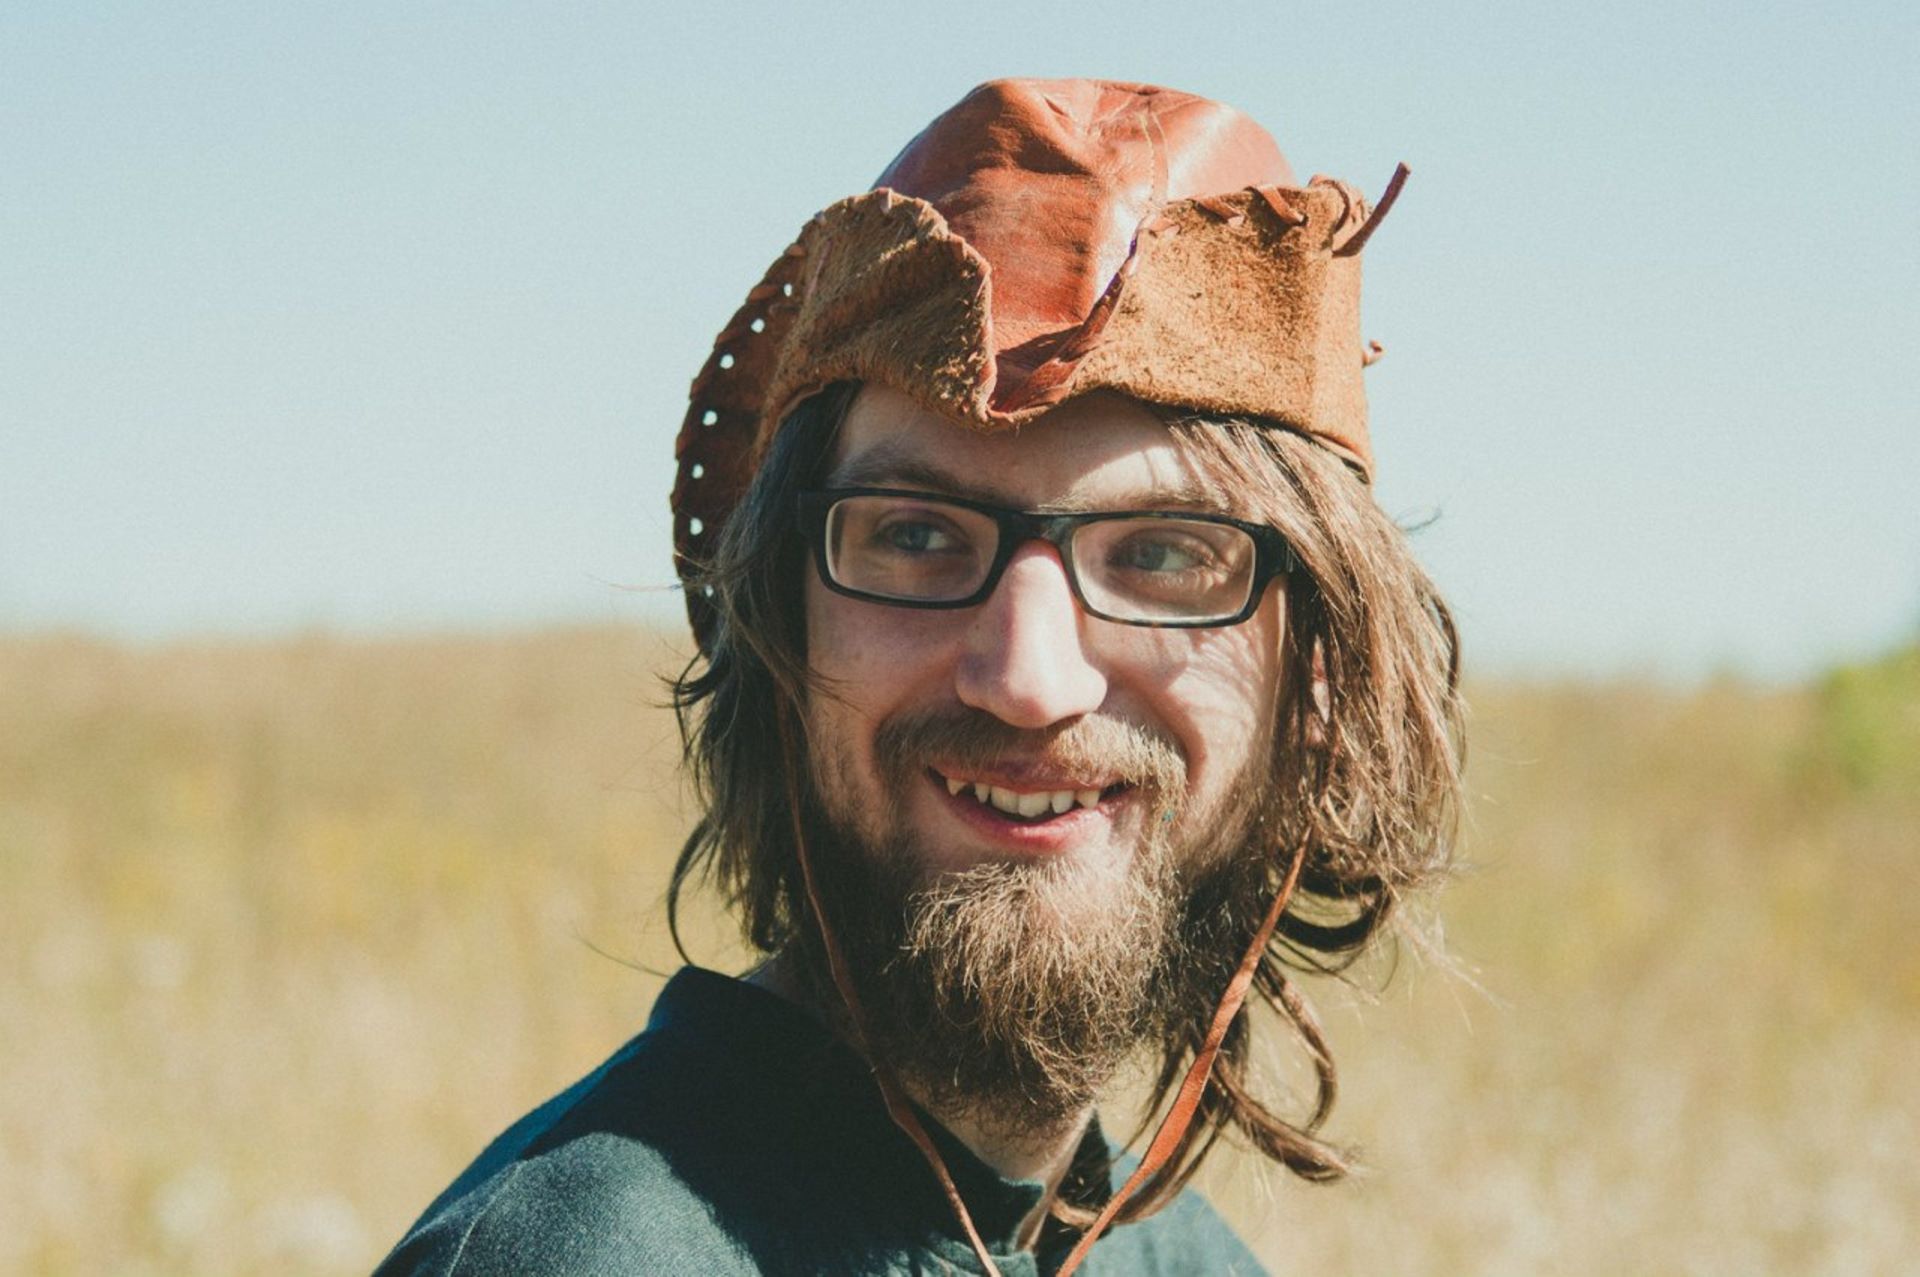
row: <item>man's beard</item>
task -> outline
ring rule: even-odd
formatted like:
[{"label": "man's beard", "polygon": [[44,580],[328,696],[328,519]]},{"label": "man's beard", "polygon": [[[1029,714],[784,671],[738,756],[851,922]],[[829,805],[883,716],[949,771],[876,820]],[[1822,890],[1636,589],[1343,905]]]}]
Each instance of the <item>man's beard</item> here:
[{"label": "man's beard", "polygon": [[[883,723],[873,745],[884,799],[877,811],[853,801],[862,791],[843,756],[816,758],[816,792],[838,796],[835,810],[810,820],[809,844],[832,926],[863,1008],[872,1049],[936,1111],[962,1114],[996,1132],[1041,1134],[1071,1123],[1137,1046],[1188,1041],[1213,1010],[1264,903],[1264,858],[1244,853],[1264,823],[1254,816],[1264,755],[1229,788],[1231,808],[1199,815],[1205,827],[1177,837],[1186,780],[1185,760],[1169,737],[1099,714],[1044,733],[1014,729],[986,714],[959,710],[902,716]],[[1068,774],[1117,775],[1130,784],[1143,828],[1133,847],[1030,859],[992,859],[955,872],[932,872],[935,860],[907,834],[903,800],[932,759],[964,772],[1010,756],[1044,760]],[[800,948],[816,991],[832,987],[811,934]]]}]

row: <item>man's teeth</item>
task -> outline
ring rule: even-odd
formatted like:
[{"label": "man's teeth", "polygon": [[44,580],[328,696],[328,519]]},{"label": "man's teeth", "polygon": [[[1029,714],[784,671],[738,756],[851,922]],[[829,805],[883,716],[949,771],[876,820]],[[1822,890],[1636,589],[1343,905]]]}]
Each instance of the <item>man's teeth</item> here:
[{"label": "man's teeth", "polygon": [[1022,793],[981,782],[970,782],[945,776],[945,783],[950,795],[957,796],[964,790],[970,789],[977,801],[1013,815],[1031,818],[1049,811],[1054,814],[1063,814],[1076,805],[1091,809],[1099,803],[1101,791],[1097,789],[1044,791]]}]

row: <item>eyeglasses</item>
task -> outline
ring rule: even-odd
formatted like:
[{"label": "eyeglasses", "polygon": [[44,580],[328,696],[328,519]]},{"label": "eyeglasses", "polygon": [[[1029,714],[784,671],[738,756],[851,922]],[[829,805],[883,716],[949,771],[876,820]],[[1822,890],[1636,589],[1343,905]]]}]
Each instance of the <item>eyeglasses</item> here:
[{"label": "eyeglasses", "polygon": [[1212,514],[1157,511],[1120,511],[1056,514],[1021,511],[919,491],[855,487],[802,492],[797,499],[801,526],[811,542],[821,579],[832,591],[854,598],[909,608],[946,609],[972,607],[990,597],[1016,549],[1032,539],[1045,540],[1057,549],[1076,600],[1092,616],[1124,625],[1182,628],[1225,626],[1241,623],[1255,612],[1267,581],[1300,567],[1282,534],[1270,527]]}]

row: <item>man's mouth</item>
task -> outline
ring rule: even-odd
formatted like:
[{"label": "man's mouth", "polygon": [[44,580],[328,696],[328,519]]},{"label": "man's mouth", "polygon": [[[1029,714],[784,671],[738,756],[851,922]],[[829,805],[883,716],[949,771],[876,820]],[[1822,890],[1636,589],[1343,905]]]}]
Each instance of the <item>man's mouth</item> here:
[{"label": "man's mouth", "polygon": [[1104,784],[1090,778],[1083,782],[1078,780],[1058,787],[1041,787],[1029,784],[1016,787],[999,778],[977,778],[960,775],[949,775],[930,767],[926,773],[953,797],[968,797],[1015,820],[1034,822],[1049,820],[1079,809],[1090,809],[1132,787],[1124,782]]}]

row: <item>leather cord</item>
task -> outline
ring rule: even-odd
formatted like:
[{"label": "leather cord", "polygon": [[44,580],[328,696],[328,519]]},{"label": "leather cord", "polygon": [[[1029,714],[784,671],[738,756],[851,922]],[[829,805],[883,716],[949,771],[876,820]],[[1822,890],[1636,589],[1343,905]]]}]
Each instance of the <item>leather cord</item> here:
[{"label": "leather cord", "polygon": [[1109,1201],[1066,1258],[1055,1277],[1069,1277],[1138,1188],[1167,1162],[1183,1139],[1194,1118],[1228,1028],[1241,1009],[1267,945],[1297,885],[1305,859],[1306,839],[1296,847],[1286,876],[1218,1004],[1208,1032],[1177,1093],[1176,1098],[1135,1171]]},{"label": "leather cord", "polygon": [[929,1164],[987,1277],[1003,1277],[975,1225],[961,1195],[933,1140],[917,1117],[898,1080],[874,1052],[864,1008],[855,991],[851,976],[826,914],[810,862],[801,816],[800,795],[793,765],[796,755],[789,712],[777,712],[786,766],[786,784],[796,854],[809,904],[821,937],[833,981],[849,1013],[860,1053],[867,1061],[891,1119],[914,1144]]}]

